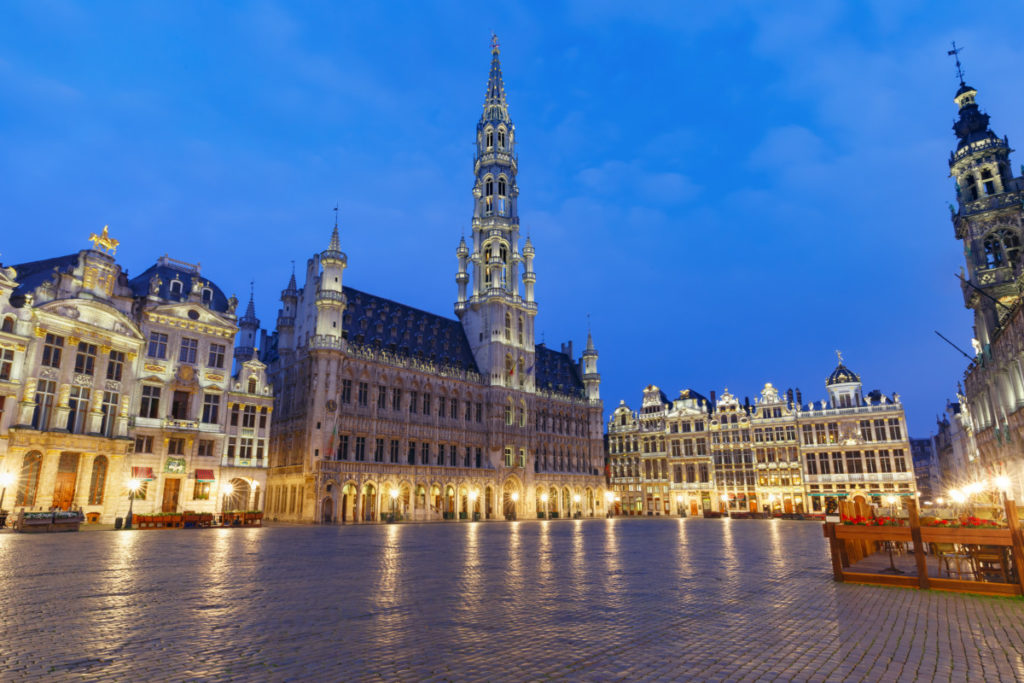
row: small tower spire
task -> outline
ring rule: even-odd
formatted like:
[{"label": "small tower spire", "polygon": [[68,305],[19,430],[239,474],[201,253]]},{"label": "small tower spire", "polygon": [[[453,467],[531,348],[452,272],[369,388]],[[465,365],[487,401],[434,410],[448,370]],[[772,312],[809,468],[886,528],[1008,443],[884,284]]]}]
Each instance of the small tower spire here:
[{"label": "small tower spire", "polygon": [[491,46],[492,57],[484,106],[484,117],[496,121],[508,121],[507,104],[500,63],[500,45],[496,34],[492,33]]},{"label": "small tower spire", "polygon": [[240,363],[256,358],[256,344],[257,336],[260,326],[260,321],[256,316],[254,302],[254,281],[250,280],[250,297],[245,314],[238,320],[238,339],[234,354],[235,360]]},{"label": "small tower spire", "polygon": [[334,225],[328,250],[334,252],[340,252],[340,241],[338,227],[338,206],[336,203],[336,207],[332,210],[335,212],[335,218]]}]

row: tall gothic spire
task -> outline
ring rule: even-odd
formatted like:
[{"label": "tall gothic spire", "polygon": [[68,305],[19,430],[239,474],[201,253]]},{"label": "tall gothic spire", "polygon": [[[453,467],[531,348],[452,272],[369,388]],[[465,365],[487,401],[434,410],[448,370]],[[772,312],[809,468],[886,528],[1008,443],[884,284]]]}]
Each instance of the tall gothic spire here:
[{"label": "tall gothic spire", "polygon": [[501,70],[500,57],[500,46],[496,34],[492,34],[491,50],[492,58],[482,118],[483,120],[498,121],[508,121],[507,104]]}]

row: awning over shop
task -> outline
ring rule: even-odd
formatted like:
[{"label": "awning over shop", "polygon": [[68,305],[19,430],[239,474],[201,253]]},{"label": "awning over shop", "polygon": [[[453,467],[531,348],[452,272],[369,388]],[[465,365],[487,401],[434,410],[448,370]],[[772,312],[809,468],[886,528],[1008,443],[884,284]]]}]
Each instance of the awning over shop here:
[{"label": "awning over shop", "polygon": [[152,467],[132,467],[132,478],[150,481],[157,479],[155,478]]},{"label": "awning over shop", "polygon": [[197,469],[195,472],[195,477],[197,481],[204,482],[211,482],[215,481],[214,471],[210,469]]}]

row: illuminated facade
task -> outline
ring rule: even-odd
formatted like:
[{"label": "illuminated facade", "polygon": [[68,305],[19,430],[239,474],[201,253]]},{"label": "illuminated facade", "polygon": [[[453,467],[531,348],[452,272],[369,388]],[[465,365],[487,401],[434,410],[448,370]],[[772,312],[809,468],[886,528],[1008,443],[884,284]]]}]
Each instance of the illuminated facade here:
[{"label": "illuminated facade", "polygon": [[1008,474],[1018,500],[1024,493],[1024,322],[1021,303],[1024,286],[1024,261],[1021,257],[1022,220],[1024,216],[1024,178],[1013,175],[1010,159],[1011,148],[1006,137],[999,139],[989,127],[989,116],[981,112],[976,101],[977,91],[962,80],[954,99],[960,113],[953,129],[959,141],[949,160],[950,175],[956,180],[957,208],[951,209],[955,238],[963,242],[965,261],[962,288],[965,306],[974,311],[974,361],[968,366],[959,399],[958,424],[962,431],[964,465],[956,476],[969,478]]},{"label": "illuminated facade", "polygon": [[269,337],[263,356],[278,394],[269,485],[268,515],[273,519],[338,523],[382,520],[392,513],[403,519],[427,520],[570,515],[604,515],[602,419],[596,351],[590,338],[579,360],[573,357],[571,342],[557,351],[535,343],[534,247],[529,238],[522,243],[518,218],[516,131],[508,113],[497,47],[495,43],[483,111],[475,132],[472,236],[457,245],[455,320],[435,315],[343,285],[348,258],[342,251],[337,224],[326,249],[308,260],[301,289],[293,276],[283,291],[275,332]]},{"label": "illuminated facade", "polygon": [[689,389],[672,402],[655,386],[646,387],[640,412],[635,414],[623,401],[608,422],[609,483],[622,514],[677,515],[733,514],[770,511],[775,514],[824,512],[829,502],[860,494],[877,503],[886,495],[911,496],[916,493],[903,411],[897,394],[891,399],[876,392],[862,395],[860,378],[841,362],[826,381],[829,401],[802,406],[799,391],[783,396],[768,382],[754,403],[741,402],[726,389],[720,398],[709,400]]},{"label": "illuminated facade", "polygon": [[[264,485],[273,394],[267,386],[263,364],[251,358],[231,377],[236,326],[234,297],[227,299],[216,285],[200,276],[199,267],[165,257],[131,280],[112,256],[117,244],[104,230],[102,236],[93,235],[94,248],[64,256],[16,265],[0,273],[0,473],[12,479],[3,507],[34,509],[81,509],[90,520],[110,523],[128,511],[128,482],[135,478],[142,484],[132,507],[137,513],[257,508]],[[261,443],[251,449],[252,458],[237,457],[248,437]],[[234,494],[225,500],[226,482],[232,482]],[[250,430],[248,415],[257,414]]]}]

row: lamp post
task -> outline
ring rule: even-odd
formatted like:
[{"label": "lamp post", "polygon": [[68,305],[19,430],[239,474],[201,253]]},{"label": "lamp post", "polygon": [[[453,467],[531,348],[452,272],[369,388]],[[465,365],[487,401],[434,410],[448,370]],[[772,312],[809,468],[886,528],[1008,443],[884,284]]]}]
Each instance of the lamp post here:
[{"label": "lamp post", "polygon": [[223,515],[225,511],[225,507],[228,499],[233,495],[234,490],[234,486],[229,481],[221,487],[222,495],[221,513],[223,520]]},{"label": "lamp post", "polygon": [[544,511],[543,512],[544,519],[547,520],[549,517],[548,507],[549,495],[547,492],[541,493],[541,503],[542,501]]},{"label": "lamp post", "polygon": [[618,512],[621,514],[621,496],[619,495],[615,495],[614,500],[616,509],[617,508],[619,508]]},{"label": "lamp post", "polygon": [[[885,541],[889,556],[890,562],[890,567],[882,570],[883,573],[903,574],[906,573],[896,567],[895,567],[893,554],[895,543],[894,541]],[[890,509],[890,517],[895,517],[895,506],[898,501],[897,496],[889,494],[885,497],[885,501],[888,505]]]},{"label": "lamp post", "polygon": [[469,492],[468,497],[469,497],[471,510],[470,517],[472,521],[478,521],[478,514],[476,511],[476,503],[479,493],[478,495],[478,490],[474,489]]},{"label": "lamp post", "polygon": [[518,491],[513,491],[510,497],[513,504],[512,513],[512,517],[513,521],[517,520],[517,504],[519,497]]},{"label": "lamp post", "polygon": [[574,509],[575,507],[574,514],[574,519],[578,513],[581,517],[579,506],[582,497],[578,493],[573,495]]},{"label": "lamp post", "polygon": [[676,494],[675,500],[677,507],[677,516],[683,517],[683,498],[682,494]]},{"label": "lamp post", "polygon": [[396,509],[397,501],[399,494],[399,490],[395,488],[391,488],[389,493],[391,500],[391,513],[389,522],[394,523],[396,520]]},{"label": "lamp post", "polygon": [[606,517],[610,519],[613,515],[614,509],[613,504],[614,498],[614,494],[610,491],[605,491],[606,511]]},{"label": "lamp post", "polygon": [[726,494],[722,494],[720,498],[723,504],[723,508],[725,512],[727,518],[730,517],[729,500],[729,496]]},{"label": "lamp post", "polygon": [[140,488],[142,484],[141,480],[134,478],[128,481],[129,499],[129,506],[124,529],[129,531],[132,527],[133,505],[134,498],[136,493]]},{"label": "lamp post", "polygon": [[768,498],[769,506],[769,518],[774,517],[774,503],[776,499],[775,494],[770,494]]}]

